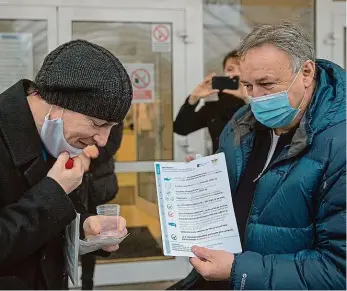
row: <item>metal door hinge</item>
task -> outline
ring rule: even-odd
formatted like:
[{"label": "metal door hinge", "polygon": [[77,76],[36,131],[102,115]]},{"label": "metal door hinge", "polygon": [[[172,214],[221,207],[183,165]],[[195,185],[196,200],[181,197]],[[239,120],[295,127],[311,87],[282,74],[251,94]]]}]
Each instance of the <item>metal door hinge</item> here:
[{"label": "metal door hinge", "polygon": [[192,41],[190,39],[189,35],[186,33],[178,33],[178,37],[186,44],[192,43]]},{"label": "metal door hinge", "polygon": [[340,39],[340,36],[337,34],[333,32],[332,32],[328,34],[324,40],[324,44],[333,46],[337,43],[335,42]]}]

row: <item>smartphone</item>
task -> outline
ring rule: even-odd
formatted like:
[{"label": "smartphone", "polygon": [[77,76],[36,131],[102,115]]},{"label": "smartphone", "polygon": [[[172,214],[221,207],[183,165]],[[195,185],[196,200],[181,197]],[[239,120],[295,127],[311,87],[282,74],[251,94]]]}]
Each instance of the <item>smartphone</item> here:
[{"label": "smartphone", "polygon": [[236,90],[239,88],[239,76],[236,76],[232,78],[225,76],[215,76],[217,77],[212,77],[212,89],[217,89],[221,91],[225,89]]}]

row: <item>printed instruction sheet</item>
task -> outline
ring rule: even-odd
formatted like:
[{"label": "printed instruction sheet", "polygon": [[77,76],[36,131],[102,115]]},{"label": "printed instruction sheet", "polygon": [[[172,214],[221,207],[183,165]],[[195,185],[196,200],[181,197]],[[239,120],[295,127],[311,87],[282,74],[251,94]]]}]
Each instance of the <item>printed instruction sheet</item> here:
[{"label": "printed instruction sheet", "polygon": [[157,189],[164,255],[169,256],[182,256],[195,257],[190,248],[194,245],[216,250],[224,250],[233,253],[239,253],[242,251],[240,241],[231,195],[224,152],[214,155],[197,159],[188,163],[180,162],[155,162],[155,169]]}]

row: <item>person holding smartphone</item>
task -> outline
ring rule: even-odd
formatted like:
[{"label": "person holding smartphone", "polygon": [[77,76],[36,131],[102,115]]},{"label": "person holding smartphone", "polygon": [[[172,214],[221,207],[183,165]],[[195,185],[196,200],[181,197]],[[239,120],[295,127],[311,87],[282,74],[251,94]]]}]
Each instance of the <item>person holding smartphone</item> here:
[{"label": "person holding smartphone", "polygon": [[[243,100],[235,96],[225,93],[221,90],[215,89],[212,88],[212,79],[217,75],[214,73],[205,78],[202,83],[198,84],[191,94],[187,97],[186,101],[181,108],[174,122],[174,132],[184,136],[203,128],[208,128],[212,140],[213,148],[213,152],[217,151],[219,144],[219,137],[227,122],[231,119],[235,112],[245,104]],[[237,53],[234,49],[224,57],[223,64],[224,76],[240,76],[239,61]],[[202,100],[207,102],[198,102]]]}]

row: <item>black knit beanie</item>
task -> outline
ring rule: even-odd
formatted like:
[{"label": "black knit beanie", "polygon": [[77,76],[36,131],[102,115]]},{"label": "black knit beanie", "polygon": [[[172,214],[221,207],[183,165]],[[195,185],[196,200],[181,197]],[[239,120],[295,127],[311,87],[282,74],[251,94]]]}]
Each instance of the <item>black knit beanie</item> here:
[{"label": "black knit beanie", "polygon": [[125,69],[118,59],[110,52],[104,48],[83,40],[74,40],[60,46],[49,54],[45,59],[42,66],[35,79],[35,83],[42,98],[50,104],[56,105],[70,110],[111,122],[115,122],[119,123],[123,121],[130,107],[132,99],[132,87],[130,79]]}]

